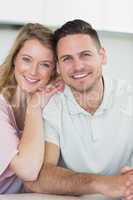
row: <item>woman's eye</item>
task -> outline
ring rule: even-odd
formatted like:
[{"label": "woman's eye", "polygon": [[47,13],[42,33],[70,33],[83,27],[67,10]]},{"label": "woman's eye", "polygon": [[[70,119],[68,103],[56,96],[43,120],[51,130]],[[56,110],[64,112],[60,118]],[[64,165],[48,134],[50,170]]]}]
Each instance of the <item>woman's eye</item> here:
[{"label": "woman's eye", "polygon": [[29,61],[31,60],[27,57],[22,57],[22,60],[27,63],[31,62]]},{"label": "woman's eye", "polygon": [[46,63],[42,63],[41,65],[40,63],[40,66],[48,68],[50,67],[50,64]]}]

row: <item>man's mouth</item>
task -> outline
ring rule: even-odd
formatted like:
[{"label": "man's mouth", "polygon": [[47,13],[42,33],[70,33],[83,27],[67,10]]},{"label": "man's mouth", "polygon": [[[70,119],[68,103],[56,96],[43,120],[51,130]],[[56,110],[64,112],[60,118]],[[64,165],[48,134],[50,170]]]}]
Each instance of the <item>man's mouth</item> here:
[{"label": "man's mouth", "polygon": [[81,73],[79,74],[73,74],[72,77],[74,79],[82,79],[87,77],[90,73]]}]

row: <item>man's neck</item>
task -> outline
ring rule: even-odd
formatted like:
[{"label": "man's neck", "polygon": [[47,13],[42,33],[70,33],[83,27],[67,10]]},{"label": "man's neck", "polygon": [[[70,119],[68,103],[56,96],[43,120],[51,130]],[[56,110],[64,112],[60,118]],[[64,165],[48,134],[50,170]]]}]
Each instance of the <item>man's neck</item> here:
[{"label": "man's neck", "polygon": [[73,90],[72,91],[74,96],[77,102],[83,109],[92,114],[94,114],[98,108],[101,104],[103,99],[104,87],[104,83],[102,77],[101,79],[97,81],[93,88],[88,91],[84,92],[81,92],[83,93]]}]

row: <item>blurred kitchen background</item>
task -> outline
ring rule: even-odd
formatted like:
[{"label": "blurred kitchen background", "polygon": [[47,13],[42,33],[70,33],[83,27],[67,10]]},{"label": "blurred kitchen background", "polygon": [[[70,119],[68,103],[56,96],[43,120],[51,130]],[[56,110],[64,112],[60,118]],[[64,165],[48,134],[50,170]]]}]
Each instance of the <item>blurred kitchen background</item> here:
[{"label": "blurred kitchen background", "polygon": [[108,64],[102,68],[112,76],[133,81],[133,0],[73,0],[0,0],[0,64],[2,63],[9,50],[16,35],[20,27],[24,24],[28,22],[38,22],[48,26],[53,29],[55,29],[67,21],[71,20],[76,18],[85,20],[92,24],[92,25],[98,32],[103,45],[107,50],[108,60]]}]

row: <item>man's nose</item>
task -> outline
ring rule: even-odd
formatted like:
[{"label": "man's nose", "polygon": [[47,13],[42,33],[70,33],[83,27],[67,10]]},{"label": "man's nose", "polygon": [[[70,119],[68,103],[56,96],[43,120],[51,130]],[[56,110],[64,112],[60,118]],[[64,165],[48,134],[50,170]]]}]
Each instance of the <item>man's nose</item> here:
[{"label": "man's nose", "polygon": [[74,69],[78,71],[81,71],[84,67],[83,62],[78,58],[77,57],[74,61]]}]

